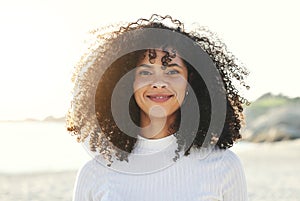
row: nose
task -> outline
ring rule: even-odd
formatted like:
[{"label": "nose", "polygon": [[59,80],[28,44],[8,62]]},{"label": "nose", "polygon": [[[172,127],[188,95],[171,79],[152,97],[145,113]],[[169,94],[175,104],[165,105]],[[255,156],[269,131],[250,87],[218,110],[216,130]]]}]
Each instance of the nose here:
[{"label": "nose", "polygon": [[167,87],[167,83],[164,82],[160,80],[159,81],[155,81],[155,82],[151,84],[151,88],[166,88]]}]

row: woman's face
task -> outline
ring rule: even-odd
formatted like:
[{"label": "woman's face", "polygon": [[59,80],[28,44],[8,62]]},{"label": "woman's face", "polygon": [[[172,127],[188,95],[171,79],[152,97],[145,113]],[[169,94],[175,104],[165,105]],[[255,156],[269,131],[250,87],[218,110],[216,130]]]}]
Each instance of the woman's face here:
[{"label": "woman's face", "polygon": [[188,70],[183,61],[179,56],[177,56],[171,60],[165,69],[162,64],[162,58],[167,54],[160,50],[156,50],[156,58],[152,59],[150,64],[149,57],[149,52],[147,51],[144,57],[143,57],[138,61],[135,73],[134,90],[134,96],[136,101],[142,112],[149,116],[162,117],[167,117],[174,114],[179,108],[183,101],[185,97],[187,85]]}]

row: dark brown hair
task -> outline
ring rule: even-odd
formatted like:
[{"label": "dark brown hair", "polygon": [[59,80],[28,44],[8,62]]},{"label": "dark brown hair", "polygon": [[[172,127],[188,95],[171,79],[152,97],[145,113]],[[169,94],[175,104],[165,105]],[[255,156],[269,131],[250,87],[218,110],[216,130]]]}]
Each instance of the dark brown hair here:
[{"label": "dark brown hair", "polygon": [[[110,64],[107,69],[100,69],[103,64],[103,60],[110,60],[108,52],[113,52],[118,49],[122,49],[124,44],[116,43],[118,37],[127,32],[139,29],[156,28],[170,30],[174,32],[182,34],[193,40],[198,46],[202,48],[211,59],[221,76],[226,96],[226,115],[223,129],[219,137],[216,140],[213,133],[207,133],[211,120],[211,98],[207,87],[202,77],[192,65],[188,61],[184,61],[188,69],[188,81],[197,98],[199,106],[200,118],[198,129],[193,142],[185,151],[184,155],[188,155],[191,147],[199,148],[206,145],[203,144],[205,137],[209,137],[211,143],[215,143],[219,148],[224,149],[231,147],[235,141],[241,138],[240,129],[244,120],[243,115],[243,104],[249,104],[249,102],[241,96],[233,83],[233,79],[240,85],[248,89],[244,81],[244,77],[248,75],[247,71],[227,49],[225,45],[213,33],[206,29],[201,27],[196,30],[186,32],[183,25],[180,21],[172,19],[169,15],[164,17],[157,15],[153,15],[149,20],[145,19],[141,19],[136,22],[122,26],[119,30],[103,34],[98,30],[93,32],[97,39],[102,39],[106,43],[98,45],[93,44],[94,48],[90,48],[87,54],[84,55],[78,64],[74,77],[75,81],[74,98],[67,117],[67,124],[68,130],[77,135],[79,141],[83,141],[89,136],[90,150],[97,151],[106,156],[110,161],[113,151],[119,160],[127,160],[128,154],[132,151],[137,139],[122,132],[116,124],[112,115],[111,109],[111,98],[113,90],[117,83],[124,75],[135,67],[138,59],[146,50],[140,50],[128,53],[113,61],[107,62]],[[139,109],[132,95],[130,100],[129,109],[132,121],[139,126]],[[178,147],[176,151],[176,156],[182,150],[185,145],[184,131],[175,133],[177,139]],[[177,120],[171,129],[178,131],[181,110],[179,108]],[[189,107],[189,97],[188,95],[182,107]],[[99,83],[94,74],[101,75]],[[125,42],[125,44],[134,43],[134,39]],[[124,91],[124,93],[129,93],[133,94],[133,92]],[[122,150],[122,152],[116,151],[116,148]],[[168,20],[169,25],[163,22]],[[93,103],[93,106],[87,106]]]}]

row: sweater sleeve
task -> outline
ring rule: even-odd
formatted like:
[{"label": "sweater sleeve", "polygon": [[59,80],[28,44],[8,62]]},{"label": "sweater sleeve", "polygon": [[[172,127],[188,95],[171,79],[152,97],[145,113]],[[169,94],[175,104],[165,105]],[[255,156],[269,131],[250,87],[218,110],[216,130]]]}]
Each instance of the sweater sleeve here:
[{"label": "sweater sleeve", "polygon": [[221,166],[223,167],[223,175],[220,176],[224,179],[222,181],[222,185],[223,201],[246,201],[248,200],[247,191],[247,187],[246,180],[243,168],[240,160],[237,155],[230,150],[226,150],[223,157]]},{"label": "sweater sleeve", "polygon": [[93,165],[94,161],[92,160],[91,160],[81,167],[78,172],[77,175],[74,187],[73,193],[73,197],[72,201],[92,201],[91,191],[92,189],[94,179],[93,178]]}]

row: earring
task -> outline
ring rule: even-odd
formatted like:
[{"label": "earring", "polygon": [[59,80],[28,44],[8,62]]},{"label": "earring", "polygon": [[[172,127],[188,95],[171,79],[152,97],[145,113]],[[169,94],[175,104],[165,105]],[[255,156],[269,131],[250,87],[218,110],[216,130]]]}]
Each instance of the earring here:
[{"label": "earring", "polygon": [[184,105],[186,101],[188,94],[189,93],[187,89],[185,92],[185,95],[182,105]]}]

